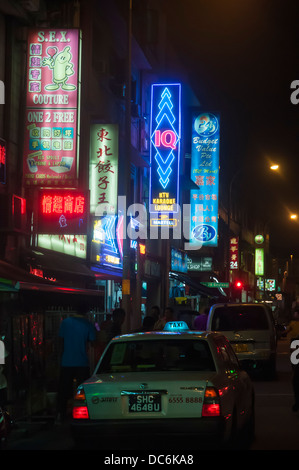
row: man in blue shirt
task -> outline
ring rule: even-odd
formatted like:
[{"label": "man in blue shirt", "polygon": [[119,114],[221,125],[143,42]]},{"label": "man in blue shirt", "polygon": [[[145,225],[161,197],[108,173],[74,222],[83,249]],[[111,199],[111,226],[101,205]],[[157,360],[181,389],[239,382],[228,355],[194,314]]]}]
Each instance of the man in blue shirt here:
[{"label": "man in blue shirt", "polygon": [[59,336],[63,343],[63,350],[61,364],[60,380],[58,393],[57,404],[58,421],[63,421],[66,416],[67,402],[73,393],[74,380],[78,385],[86,380],[90,375],[89,361],[87,351],[88,342],[92,344],[96,341],[96,335],[94,326],[88,320],[85,315],[86,311],[83,305],[79,305],[78,314],[65,318],[60,325]]}]

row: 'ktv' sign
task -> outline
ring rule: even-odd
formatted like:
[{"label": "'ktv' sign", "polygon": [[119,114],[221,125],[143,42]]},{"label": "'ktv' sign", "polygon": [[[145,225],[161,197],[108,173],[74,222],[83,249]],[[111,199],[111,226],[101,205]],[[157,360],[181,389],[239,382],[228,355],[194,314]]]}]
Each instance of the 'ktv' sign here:
[{"label": "'ktv' sign", "polygon": [[150,203],[151,225],[164,225],[175,226],[177,221],[172,215],[178,212],[179,196],[179,169],[180,153],[181,131],[181,84],[176,83],[174,84],[153,84],[151,91],[150,152],[151,165],[150,176]]}]

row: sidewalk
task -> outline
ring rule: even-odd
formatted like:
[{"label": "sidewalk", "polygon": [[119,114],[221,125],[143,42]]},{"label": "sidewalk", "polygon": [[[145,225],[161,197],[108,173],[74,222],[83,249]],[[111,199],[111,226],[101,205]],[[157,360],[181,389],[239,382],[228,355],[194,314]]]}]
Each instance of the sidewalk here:
[{"label": "sidewalk", "polygon": [[56,425],[53,420],[35,420],[30,421],[21,421],[14,423],[12,431],[5,446],[2,450],[71,450],[74,448],[74,444],[70,434],[70,424],[68,423]]}]

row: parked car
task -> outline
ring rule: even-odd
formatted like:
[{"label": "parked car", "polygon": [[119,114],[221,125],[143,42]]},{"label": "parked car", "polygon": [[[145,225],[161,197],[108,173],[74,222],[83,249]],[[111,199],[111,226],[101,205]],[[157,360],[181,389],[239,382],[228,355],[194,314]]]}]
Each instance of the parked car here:
[{"label": "parked car", "polygon": [[276,331],[273,316],[271,311],[265,304],[257,303],[228,303],[226,304],[215,304],[210,308],[207,324],[207,329],[213,331],[218,331],[225,335],[230,342],[241,364],[247,369],[261,369],[272,376],[276,373]]},{"label": "parked car", "polygon": [[247,435],[251,435],[254,428],[254,390],[249,375],[241,369],[238,361],[228,340],[220,333],[190,331],[185,321],[168,322],[163,331],[130,334],[117,337],[112,340],[102,356],[92,377],[79,387],[75,398],[73,410],[72,433],[77,447],[87,443],[95,443],[106,448],[116,448],[127,437],[134,443],[138,439],[143,439],[147,446],[152,445],[154,438],[159,438],[160,443],[165,441],[162,437],[187,439],[192,436],[198,437],[196,445],[207,442],[218,445],[219,441],[230,442],[243,430],[250,431]]}]

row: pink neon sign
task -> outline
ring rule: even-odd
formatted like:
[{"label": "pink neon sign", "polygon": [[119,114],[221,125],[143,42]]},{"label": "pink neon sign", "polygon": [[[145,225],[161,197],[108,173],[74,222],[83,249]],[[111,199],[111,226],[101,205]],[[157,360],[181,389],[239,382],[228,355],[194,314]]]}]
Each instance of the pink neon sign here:
[{"label": "pink neon sign", "polygon": [[64,30],[36,29],[30,31],[28,37],[27,72],[26,116],[24,146],[23,174],[26,185],[51,186],[72,186],[76,184],[77,172],[77,140],[79,77],[79,61],[80,37],[78,29]]}]

